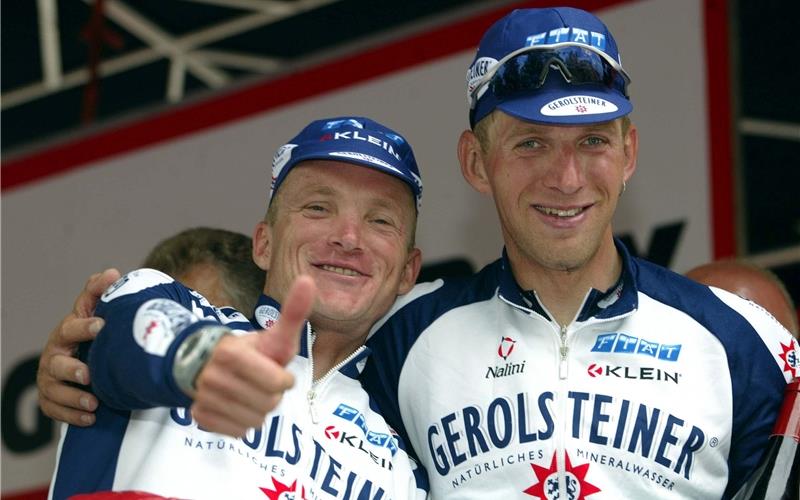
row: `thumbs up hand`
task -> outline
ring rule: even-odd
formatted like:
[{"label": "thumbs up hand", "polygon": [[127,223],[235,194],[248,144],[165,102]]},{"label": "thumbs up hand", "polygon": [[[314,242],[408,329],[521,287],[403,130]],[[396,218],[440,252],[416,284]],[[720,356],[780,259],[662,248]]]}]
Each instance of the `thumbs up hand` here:
[{"label": "thumbs up hand", "polygon": [[255,335],[235,336],[226,336],[216,345],[208,361],[199,373],[195,383],[197,390],[191,410],[194,418],[200,426],[207,430],[240,437],[246,433],[247,429],[260,426],[268,413],[278,405],[284,392],[293,386],[295,377],[285,368],[297,353],[302,327],[311,310],[316,289],[312,280],[306,276],[299,276],[295,281],[282,305],[280,318],[270,329],[259,331]]}]

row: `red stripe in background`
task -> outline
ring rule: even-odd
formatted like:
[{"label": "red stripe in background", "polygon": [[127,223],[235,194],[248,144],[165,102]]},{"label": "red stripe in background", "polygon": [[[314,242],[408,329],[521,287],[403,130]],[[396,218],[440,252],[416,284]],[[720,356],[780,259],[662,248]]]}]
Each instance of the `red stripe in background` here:
[{"label": "red stripe in background", "polygon": [[715,259],[734,256],[737,252],[735,237],[736,218],[734,207],[733,163],[732,140],[733,133],[732,122],[731,78],[729,57],[730,43],[728,32],[728,0],[704,0],[704,12],[707,78],[707,86],[709,149],[711,201],[711,225],[713,233],[713,255]]},{"label": "red stripe in background", "polygon": [[43,486],[38,488],[29,490],[21,491],[16,492],[11,494],[2,493],[2,500],[46,500],[48,495],[48,486]]},{"label": "red stripe in background", "polygon": [[[230,93],[213,97],[199,103],[171,110],[121,126],[108,128],[98,133],[5,162],[2,168],[1,189],[5,191],[25,185],[50,176],[63,174],[92,162],[263,112],[278,107],[453,54],[476,46],[482,33],[497,19],[513,8],[556,6],[563,1],[526,1],[508,5],[444,26],[372,49]],[[597,10],[632,0],[584,0],[580,6],[587,10]]]}]

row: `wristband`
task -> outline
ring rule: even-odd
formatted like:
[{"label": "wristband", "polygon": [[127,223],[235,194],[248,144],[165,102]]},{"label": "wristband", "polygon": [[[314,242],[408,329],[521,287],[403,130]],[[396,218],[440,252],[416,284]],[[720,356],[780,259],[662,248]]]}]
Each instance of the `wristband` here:
[{"label": "wristband", "polygon": [[208,360],[212,351],[223,337],[231,333],[230,329],[221,325],[210,325],[199,328],[185,339],[178,348],[173,362],[173,376],[176,383],[183,392],[192,397],[196,391],[195,381],[198,375]]}]

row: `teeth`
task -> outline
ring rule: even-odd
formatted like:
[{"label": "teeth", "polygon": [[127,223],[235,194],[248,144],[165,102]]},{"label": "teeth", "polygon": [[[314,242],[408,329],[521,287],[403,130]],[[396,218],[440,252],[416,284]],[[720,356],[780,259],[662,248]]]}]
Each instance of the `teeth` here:
[{"label": "teeth", "polygon": [[332,272],[346,276],[361,276],[361,273],[353,270],[329,265],[323,265],[320,267],[324,270]]},{"label": "teeth", "polygon": [[564,210],[555,208],[539,206],[536,206],[536,209],[548,215],[554,215],[560,217],[572,217],[580,213],[584,210],[583,207],[573,208],[574,209]]}]

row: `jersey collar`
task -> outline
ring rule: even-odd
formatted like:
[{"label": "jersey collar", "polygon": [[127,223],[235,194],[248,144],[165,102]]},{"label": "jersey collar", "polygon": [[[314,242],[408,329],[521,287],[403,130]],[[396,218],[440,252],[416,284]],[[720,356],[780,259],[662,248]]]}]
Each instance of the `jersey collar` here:
[{"label": "jersey collar", "polygon": [[[637,309],[638,305],[638,293],[635,277],[635,267],[628,251],[620,240],[615,237],[614,242],[617,250],[622,260],[622,272],[617,282],[606,291],[601,291],[594,289],[589,290],[580,312],[577,317],[577,321],[584,322],[590,319],[609,319],[625,315]],[[504,247],[500,265],[499,294],[502,299],[514,306],[531,313],[535,313],[552,322],[552,319],[537,298],[534,290],[523,290],[516,281],[511,270],[511,265]]]},{"label": "jersey collar", "polygon": [[[280,317],[280,304],[273,298],[262,293],[257,303],[253,316],[250,320],[254,327],[258,329],[263,329],[272,325]],[[338,371],[352,379],[356,379],[365,365],[365,361],[371,352],[370,347],[364,347],[366,348]],[[301,338],[299,354],[301,357],[308,358],[307,342],[305,340],[308,322],[305,322],[300,333]]]}]

